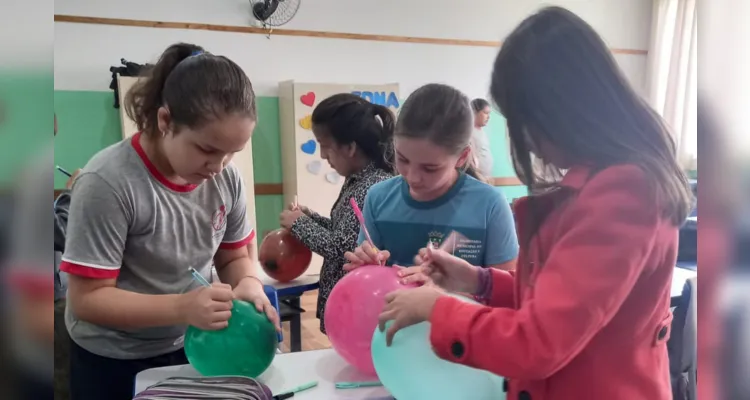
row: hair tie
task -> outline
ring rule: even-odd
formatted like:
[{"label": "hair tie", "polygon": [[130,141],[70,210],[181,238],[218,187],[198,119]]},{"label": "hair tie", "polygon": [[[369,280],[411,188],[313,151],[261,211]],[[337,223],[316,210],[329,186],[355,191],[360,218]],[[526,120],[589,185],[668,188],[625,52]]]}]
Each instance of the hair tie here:
[{"label": "hair tie", "polygon": [[200,55],[204,53],[204,51],[200,50],[196,50],[192,52],[190,56],[191,56],[191,57]]}]

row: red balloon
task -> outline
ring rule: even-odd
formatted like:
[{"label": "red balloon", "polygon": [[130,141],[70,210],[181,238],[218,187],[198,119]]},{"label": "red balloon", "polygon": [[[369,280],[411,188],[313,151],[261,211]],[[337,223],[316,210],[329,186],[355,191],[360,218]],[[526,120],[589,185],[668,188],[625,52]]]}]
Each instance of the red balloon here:
[{"label": "red balloon", "polygon": [[263,269],[267,275],[276,280],[283,283],[291,281],[302,275],[306,271],[310,264],[312,259],[312,252],[298,240],[287,230],[282,228],[273,231],[266,235],[260,246],[259,253],[259,260]]}]

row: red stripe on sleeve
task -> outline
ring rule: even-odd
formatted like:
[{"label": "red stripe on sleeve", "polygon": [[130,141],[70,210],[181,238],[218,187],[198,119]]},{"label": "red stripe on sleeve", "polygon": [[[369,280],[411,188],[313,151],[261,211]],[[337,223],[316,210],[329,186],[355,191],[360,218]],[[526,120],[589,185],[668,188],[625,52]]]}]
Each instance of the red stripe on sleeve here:
[{"label": "red stripe on sleeve", "polygon": [[255,232],[253,229],[247,237],[239,241],[235,242],[222,242],[219,247],[220,249],[231,250],[243,247],[249,244],[255,237]]},{"label": "red stripe on sleeve", "polygon": [[119,269],[105,269],[86,266],[65,261],[62,261],[60,265],[60,270],[69,274],[88,278],[99,279],[115,279],[119,274]]}]

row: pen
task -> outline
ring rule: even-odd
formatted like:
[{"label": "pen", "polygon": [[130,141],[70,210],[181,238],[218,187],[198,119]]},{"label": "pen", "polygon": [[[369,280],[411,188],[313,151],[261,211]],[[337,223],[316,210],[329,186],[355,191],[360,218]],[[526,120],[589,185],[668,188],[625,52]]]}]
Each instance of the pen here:
[{"label": "pen", "polygon": [[[211,285],[195,268],[189,267],[189,271],[192,275],[193,279],[205,287],[210,287]],[[182,335],[176,339],[173,344],[175,346],[182,345],[186,336]]]},{"label": "pen", "polygon": [[56,169],[67,176],[70,177],[72,176],[72,174],[63,168],[58,165],[56,165]]},{"label": "pen", "polygon": [[199,272],[192,267],[190,267],[189,270],[191,273],[194,279],[198,282],[203,286],[208,287],[212,286],[211,285]]},{"label": "pen", "polygon": [[334,384],[337,389],[351,389],[369,387],[373,387],[382,386],[382,383],[378,381],[371,381],[367,382],[338,382]]},{"label": "pen", "polygon": [[294,388],[286,392],[273,396],[273,400],[285,400],[294,397],[295,393],[296,393],[316,387],[319,383],[316,381],[312,381],[308,383]]},{"label": "pen", "polygon": [[[372,240],[372,239],[366,226],[363,214],[361,210],[358,206],[354,197],[350,198],[350,204],[358,220],[367,240],[376,252],[377,248]],[[385,260],[381,260],[381,265],[383,265]]]}]

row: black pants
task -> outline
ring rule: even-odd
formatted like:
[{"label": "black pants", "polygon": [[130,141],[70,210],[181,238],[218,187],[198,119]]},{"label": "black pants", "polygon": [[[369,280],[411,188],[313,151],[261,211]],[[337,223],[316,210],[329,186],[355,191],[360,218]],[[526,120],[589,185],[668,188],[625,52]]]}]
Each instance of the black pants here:
[{"label": "black pants", "polygon": [[53,384],[50,380],[43,380],[38,377],[33,376],[29,374],[25,374],[21,373],[18,382],[18,399],[25,400],[56,400]]},{"label": "black pants", "polygon": [[135,376],[140,372],[147,369],[167,366],[187,364],[188,362],[183,350],[151,358],[135,360],[122,360],[103,357],[92,353],[84,349],[71,340],[70,353],[70,400],[132,400],[134,395]]}]

